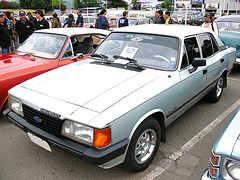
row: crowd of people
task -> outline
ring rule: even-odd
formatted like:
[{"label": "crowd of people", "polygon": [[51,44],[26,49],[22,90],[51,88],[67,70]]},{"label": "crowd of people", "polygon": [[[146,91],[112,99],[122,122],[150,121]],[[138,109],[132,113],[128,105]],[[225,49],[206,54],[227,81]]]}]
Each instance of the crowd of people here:
[{"label": "crowd of people", "polygon": [[19,18],[20,18],[17,22],[15,18],[11,16],[11,12],[6,12],[6,14],[5,15],[2,11],[0,14],[0,53],[4,54],[9,53],[13,51],[19,47],[35,30],[45,29],[50,28],[47,20],[45,20],[43,10],[39,9],[33,13],[37,14],[36,15],[36,18],[32,16],[32,15],[29,11],[26,15],[26,12],[22,10],[19,11]]},{"label": "crowd of people", "polygon": [[[26,15],[26,12],[22,10],[19,13],[20,20],[16,22],[16,19],[12,17],[10,12],[6,12],[6,14],[0,12],[0,53],[5,54],[13,51],[19,47],[35,30],[46,29],[50,28],[48,21],[44,17],[43,10],[39,9],[33,13],[37,14],[35,19],[29,11]],[[84,21],[81,10],[77,10],[77,16],[76,22],[73,14],[69,14],[68,18],[63,25],[63,27],[67,26],[68,27],[83,27]],[[171,18],[169,10],[165,12],[165,16],[163,16],[163,10],[159,10],[155,12],[155,17],[153,20],[153,24],[174,24],[174,20]],[[106,17],[107,11],[106,9],[102,9],[95,21],[95,28],[107,30],[109,29],[109,25],[108,21]],[[212,29],[218,36],[218,28],[215,22],[214,23],[215,18],[214,13],[208,13],[204,15],[205,21],[202,25],[202,27]],[[128,18],[128,12],[124,11],[122,16],[117,23],[119,28],[129,25]],[[61,22],[56,13],[53,12],[51,24],[52,22],[51,28],[61,28],[62,26]]]}]

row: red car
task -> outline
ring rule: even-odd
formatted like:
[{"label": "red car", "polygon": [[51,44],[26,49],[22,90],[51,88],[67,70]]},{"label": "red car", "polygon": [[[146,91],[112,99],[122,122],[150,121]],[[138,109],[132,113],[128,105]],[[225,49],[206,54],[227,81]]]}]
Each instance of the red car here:
[{"label": "red car", "polygon": [[97,29],[87,28],[55,28],[53,29],[49,29],[37,31],[30,36],[24,43],[23,45],[19,47],[16,53],[15,52],[7,54],[0,55],[0,112],[7,107],[8,90],[13,87],[20,83],[33,77],[53,69],[81,60],[86,59],[103,40],[109,33],[109,31]]}]

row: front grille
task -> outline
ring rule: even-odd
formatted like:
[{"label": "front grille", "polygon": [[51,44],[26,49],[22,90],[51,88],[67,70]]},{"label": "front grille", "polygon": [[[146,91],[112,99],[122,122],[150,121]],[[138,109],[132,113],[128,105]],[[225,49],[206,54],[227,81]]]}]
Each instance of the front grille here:
[{"label": "front grille", "polygon": [[[63,121],[59,119],[48,115],[34,109],[28,106],[24,105],[23,106],[23,111],[24,117],[27,121],[28,122],[33,125],[40,128],[53,134],[58,135],[60,134]],[[42,120],[41,122],[37,122],[34,118],[36,118],[36,117]]]}]

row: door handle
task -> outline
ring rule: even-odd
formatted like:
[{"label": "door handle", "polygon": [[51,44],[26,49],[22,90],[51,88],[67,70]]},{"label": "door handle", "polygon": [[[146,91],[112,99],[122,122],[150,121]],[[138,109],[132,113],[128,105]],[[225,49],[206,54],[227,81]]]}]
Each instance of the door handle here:
[{"label": "door handle", "polygon": [[224,59],[219,60],[221,61],[222,64],[224,61]]},{"label": "door handle", "polygon": [[206,69],[204,70],[203,71],[203,75],[207,73],[209,71]]}]

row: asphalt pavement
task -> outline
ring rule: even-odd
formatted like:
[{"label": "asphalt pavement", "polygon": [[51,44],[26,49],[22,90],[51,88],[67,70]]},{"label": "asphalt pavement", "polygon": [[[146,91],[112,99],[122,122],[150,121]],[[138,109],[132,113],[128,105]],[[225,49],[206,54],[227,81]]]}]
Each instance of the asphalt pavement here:
[{"label": "asphalt pavement", "polygon": [[[111,169],[105,170],[93,165],[84,162],[79,158],[69,153],[56,148],[52,148],[53,152],[49,152],[32,143],[26,133],[0,117],[0,180],[20,180],[57,179],[61,180],[76,179],[89,179],[93,180],[110,179],[126,179],[137,180],[141,179],[172,180],[180,179],[181,180],[200,179],[203,172],[209,165],[209,161],[211,149],[217,138],[228,122],[239,107],[240,91],[240,67],[231,72],[228,78],[228,87],[224,90],[221,98],[218,103],[212,104],[202,100],[186,112],[172,124],[167,129],[167,142],[161,144],[158,152],[154,160],[147,170],[136,174],[128,172],[120,165]],[[210,128],[212,122],[218,122],[214,128]]]}]

